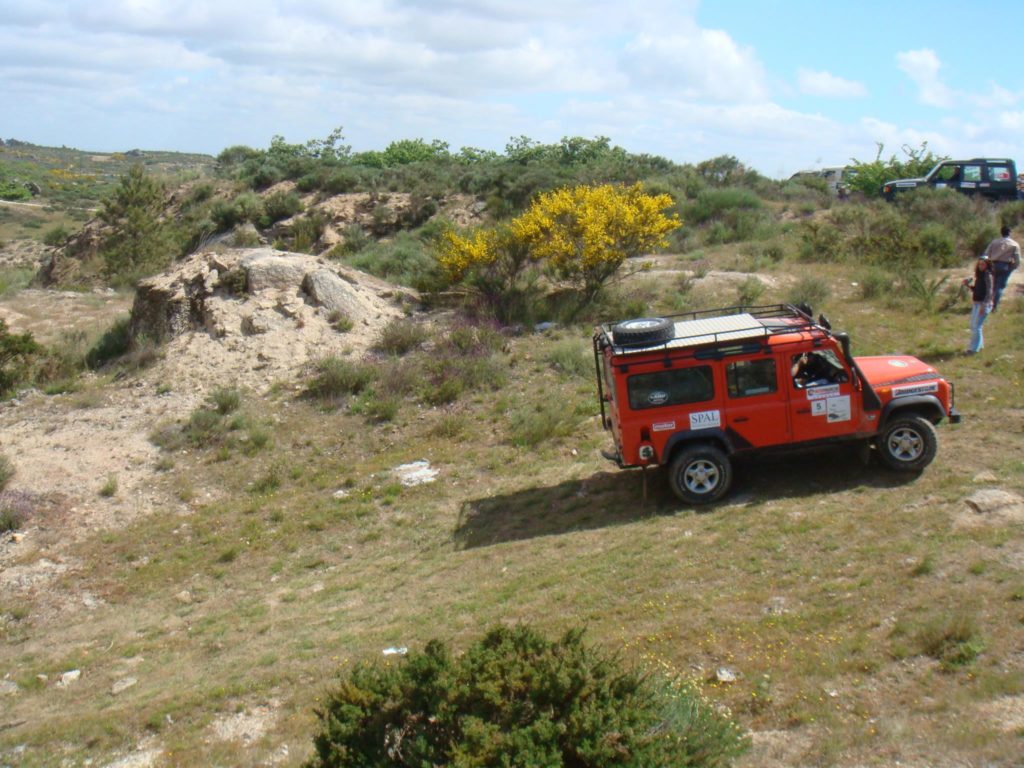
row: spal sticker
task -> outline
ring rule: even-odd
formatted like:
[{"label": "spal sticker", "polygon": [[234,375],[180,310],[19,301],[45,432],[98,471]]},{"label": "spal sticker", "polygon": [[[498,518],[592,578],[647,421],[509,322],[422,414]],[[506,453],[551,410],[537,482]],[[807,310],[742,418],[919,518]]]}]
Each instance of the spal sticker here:
[{"label": "spal sticker", "polygon": [[712,411],[697,412],[689,414],[690,429],[695,430],[720,427],[721,423],[720,410],[710,410]]}]

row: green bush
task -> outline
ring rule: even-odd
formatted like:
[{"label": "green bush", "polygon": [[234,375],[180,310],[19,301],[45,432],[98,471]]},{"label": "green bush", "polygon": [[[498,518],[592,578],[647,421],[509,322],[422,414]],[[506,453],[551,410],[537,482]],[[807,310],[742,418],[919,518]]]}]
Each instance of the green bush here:
[{"label": "green bush", "polygon": [[[0,298],[13,294],[28,286],[31,282],[35,273],[32,269],[18,268],[0,268]],[[0,248],[2,248],[2,241],[0,241]]]},{"label": "green bush", "polygon": [[[345,262],[358,269],[399,284],[409,286],[421,290],[426,290],[436,286],[439,280],[437,263],[428,246],[423,240],[410,233],[402,231],[398,233],[391,242],[374,242],[364,234],[361,236],[356,233],[353,247],[358,246],[358,250],[352,255]],[[346,229],[346,240],[341,247],[346,250],[349,235]]]},{"label": "green bush", "polygon": [[963,611],[959,611],[952,614],[936,616],[930,620],[917,632],[916,641],[919,652],[938,660],[944,670],[949,671],[973,662],[984,649],[985,644],[979,633],[976,620],[973,615]]},{"label": "green bush", "polygon": [[860,289],[860,294],[863,299],[871,299],[886,295],[891,291],[894,283],[894,278],[892,274],[880,268],[875,267],[868,269],[860,274],[857,281]]},{"label": "green bush", "polygon": [[99,489],[99,495],[108,498],[115,496],[118,490],[118,480],[116,475],[110,475]]},{"label": "green bush", "polygon": [[352,330],[354,323],[345,313],[340,310],[334,310],[329,313],[327,320],[330,326],[339,333],[346,333]]},{"label": "green bush", "polygon": [[373,369],[335,357],[328,357],[315,362],[312,367],[314,373],[306,387],[307,396],[323,401],[332,401],[351,394],[357,394],[367,387],[375,378]]},{"label": "green bush", "polygon": [[737,288],[737,300],[740,305],[749,306],[756,305],[762,296],[765,290],[765,285],[761,280],[754,276],[748,276]]},{"label": "green bush", "polygon": [[578,415],[566,408],[562,401],[546,400],[535,404],[526,403],[514,409],[509,416],[509,440],[513,445],[521,447],[533,447],[549,440],[570,435],[576,428],[580,421]]},{"label": "green bush", "polygon": [[189,442],[196,447],[205,447],[220,442],[226,432],[226,426],[221,414],[217,411],[207,408],[199,408],[191,413],[185,432]]},{"label": "green bush", "polygon": [[842,254],[842,246],[843,242],[842,231],[835,225],[826,221],[812,220],[801,222],[799,229],[800,244],[799,249],[800,257],[803,261],[814,262],[833,262],[839,260]]},{"label": "green bush", "polygon": [[492,766],[673,768],[727,765],[749,745],[739,728],[706,703],[693,690],[674,680],[663,682],[623,667],[619,660],[584,644],[582,631],[568,631],[559,641],[548,641],[530,627],[496,627],[457,658],[437,639],[396,664],[358,664],[317,711],[319,730],[314,737],[315,754],[306,768],[383,768],[387,766]]},{"label": "green bush", "polygon": [[5,455],[0,454],[0,491],[4,490],[14,475],[15,471],[13,465]]},{"label": "green bush", "polygon": [[116,319],[112,325],[89,350],[86,354],[85,359],[86,365],[91,369],[95,369],[112,360],[123,356],[128,352],[131,346],[130,317],[126,315]]},{"label": "green bush", "polygon": [[240,266],[235,266],[225,271],[219,278],[218,286],[228,294],[234,296],[244,296],[247,288],[248,278],[246,270]]},{"label": "green bush", "polygon": [[683,220],[689,223],[698,225],[717,220],[741,210],[755,210],[763,207],[763,203],[756,193],[746,189],[732,188],[723,188],[719,189],[709,188],[700,192],[695,200],[684,206],[682,214]]},{"label": "green bush", "polygon": [[557,343],[547,351],[546,358],[550,365],[561,373],[571,377],[589,379],[595,375],[595,366],[593,352],[587,344],[582,343],[577,339],[565,339]]},{"label": "green bush", "polygon": [[227,415],[237,410],[241,404],[241,394],[237,389],[231,388],[219,388],[210,393],[209,399],[215,410],[222,415]]},{"label": "green bush", "polygon": [[378,393],[375,388],[371,387],[363,392],[352,404],[352,412],[361,415],[374,422],[389,422],[394,420],[397,415],[401,405],[401,401],[396,395],[383,391]]},{"label": "green bush", "polygon": [[419,347],[428,337],[426,330],[421,326],[412,321],[401,319],[396,319],[389,322],[382,330],[374,346],[376,350],[394,355],[403,355]]},{"label": "green bush", "polygon": [[928,223],[921,230],[918,235],[919,248],[927,263],[934,267],[949,268],[959,266],[961,260],[956,250],[956,235],[941,223]]},{"label": "green bush", "polygon": [[[346,226],[342,231],[342,241],[333,247],[328,255],[332,258],[343,258],[347,256],[352,256],[359,253],[371,244],[373,240],[363,229],[359,224],[354,223]],[[365,270],[380,276],[384,276],[367,269]]]},{"label": "green bush", "polygon": [[853,159],[851,165],[855,172],[851,177],[849,183],[852,190],[858,191],[869,197],[879,197],[884,182],[902,178],[914,178],[923,176],[944,157],[934,155],[927,148],[927,142],[923,142],[920,148],[914,148],[904,145],[902,151],[907,158],[901,162],[894,154],[886,161],[881,160],[885,145],[878,143],[875,160],[868,162]]},{"label": "green bush", "polygon": [[108,232],[101,244],[99,251],[104,263],[105,272],[113,284],[130,285],[140,278],[164,268],[172,259],[179,247],[172,227],[166,219],[167,194],[163,183],[147,175],[142,165],[136,164],[120,178],[118,187],[103,202],[99,217],[108,227]]},{"label": "green bush", "polygon": [[831,296],[831,287],[827,279],[813,275],[809,275],[802,278],[794,285],[789,294],[789,303],[796,305],[804,303],[816,308],[825,302]]},{"label": "green bush", "polygon": [[504,385],[507,378],[507,366],[503,365],[490,355],[464,355],[449,351],[440,350],[426,357],[421,363],[417,393],[420,399],[429,405],[435,406],[454,402],[466,391],[489,389],[497,389]]},{"label": "green bush", "polygon": [[297,194],[291,192],[277,191],[265,197],[263,201],[263,214],[259,222],[262,227],[267,227],[280,220],[288,218],[302,211],[302,204]]},{"label": "green bush", "polygon": [[319,211],[313,211],[294,220],[291,233],[292,237],[291,248],[297,252],[312,252],[325,230],[328,222],[327,217]]},{"label": "green bush", "polygon": [[14,334],[9,332],[6,322],[0,317],[0,396],[6,395],[25,378],[31,360],[43,350],[35,341],[31,333]]},{"label": "green bush", "polygon": [[67,240],[70,235],[70,231],[62,222],[51,227],[44,232],[42,241],[46,245],[53,247],[60,246]]}]

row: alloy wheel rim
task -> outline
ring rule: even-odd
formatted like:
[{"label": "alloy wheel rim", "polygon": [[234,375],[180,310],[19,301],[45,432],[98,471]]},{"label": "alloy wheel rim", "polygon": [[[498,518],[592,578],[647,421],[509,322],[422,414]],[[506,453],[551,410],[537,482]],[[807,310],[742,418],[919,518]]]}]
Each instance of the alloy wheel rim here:
[{"label": "alloy wheel rim", "polygon": [[888,439],[888,447],[891,455],[902,461],[914,461],[923,453],[923,440],[917,431],[907,428],[902,428],[893,432]]},{"label": "alloy wheel rim", "polygon": [[718,484],[720,476],[719,468],[712,462],[705,460],[698,460],[688,465],[684,472],[684,483],[688,490],[697,494],[706,494],[712,492]]}]

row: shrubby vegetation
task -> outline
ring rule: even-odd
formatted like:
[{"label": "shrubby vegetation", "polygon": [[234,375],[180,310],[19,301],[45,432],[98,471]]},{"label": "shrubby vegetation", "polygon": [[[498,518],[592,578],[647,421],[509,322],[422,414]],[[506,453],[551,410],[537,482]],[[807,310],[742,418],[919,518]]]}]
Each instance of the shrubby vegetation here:
[{"label": "shrubby vegetation", "polygon": [[31,333],[14,334],[10,332],[5,321],[0,317],[0,397],[9,394],[26,376],[31,361],[42,349],[36,342]]},{"label": "shrubby vegetation", "polygon": [[559,189],[539,196],[526,212],[499,228],[478,230],[465,236],[449,231],[441,240],[437,259],[451,281],[467,285],[495,317],[512,321],[536,293],[540,269],[550,279],[569,288],[577,309],[588,306],[627,260],[665,244],[665,235],[680,225],[676,217],[662,214],[673,202],[669,194],[649,195],[639,183],[630,187],[596,186]]},{"label": "shrubby vegetation", "polygon": [[[355,362],[335,357],[328,357],[312,363],[307,374],[306,396],[328,407],[337,407],[348,403],[353,411],[373,421],[391,421],[397,416],[403,402],[416,401],[433,406],[454,402],[467,392],[501,388],[507,378],[507,365],[500,360],[499,354],[505,343],[504,337],[491,326],[458,322],[431,335],[411,321],[397,320],[384,327],[374,349],[387,357],[374,362]],[[433,342],[429,350],[421,348],[428,338]]]},{"label": "shrubby vegetation", "polygon": [[740,729],[700,698],[699,694],[678,679],[649,676],[623,666],[619,660],[584,643],[582,630],[569,630],[559,640],[550,641],[528,626],[494,628],[458,657],[442,642],[434,640],[396,664],[360,664],[350,670],[316,713],[321,725],[314,739],[316,754],[306,765],[310,768],[382,768],[386,766],[450,766],[457,768],[491,765],[530,766],[666,768],[726,766],[749,746]]},{"label": "shrubby vegetation", "polygon": [[857,172],[849,181],[850,188],[859,192],[869,198],[879,198],[882,185],[887,181],[903,178],[914,178],[924,176],[939,162],[948,158],[934,155],[927,147],[927,142],[923,142],[919,149],[905,145],[901,148],[905,159],[901,160],[894,154],[887,160],[882,159],[884,148],[883,143],[878,143],[875,160],[869,161],[861,161],[854,159],[850,165]]},{"label": "shrubby vegetation", "polygon": [[167,194],[163,183],[146,174],[141,165],[134,165],[121,179],[113,194],[104,201],[99,217],[109,228],[100,250],[107,276],[113,284],[127,285],[168,265],[176,254],[173,234],[165,217]]}]

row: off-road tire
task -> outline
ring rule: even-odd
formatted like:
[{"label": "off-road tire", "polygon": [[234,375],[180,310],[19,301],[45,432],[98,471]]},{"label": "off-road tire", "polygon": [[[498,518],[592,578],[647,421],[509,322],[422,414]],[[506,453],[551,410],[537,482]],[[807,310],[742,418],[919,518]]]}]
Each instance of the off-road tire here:
[{"label": "off-road tire", "polygon": [[639,318],[624,321],[617,324],[612,328],[613,339],[616,344],[625,345],[654,344],[665,342],[674,336],[674,322],[668,319],[660,318]]},{"label": "off-road tire", "polygon": [[922,416],[912,414],[903,416],[897,416],[887,423],[879,437],[876,445],[881,462],[891,469],[899,471],[919,472],[931,463],[937,452],[937,436],[933,424]]},{"label": "off-road tire", "polygon": [[728,490],[732,481],[732,467],[728,456],[716,447],[708,445],[697,445],[682,449],[672,461],[669,467],[669,484],[675,496],[688,503],[697,505],[713,503],[722,497]]}]

